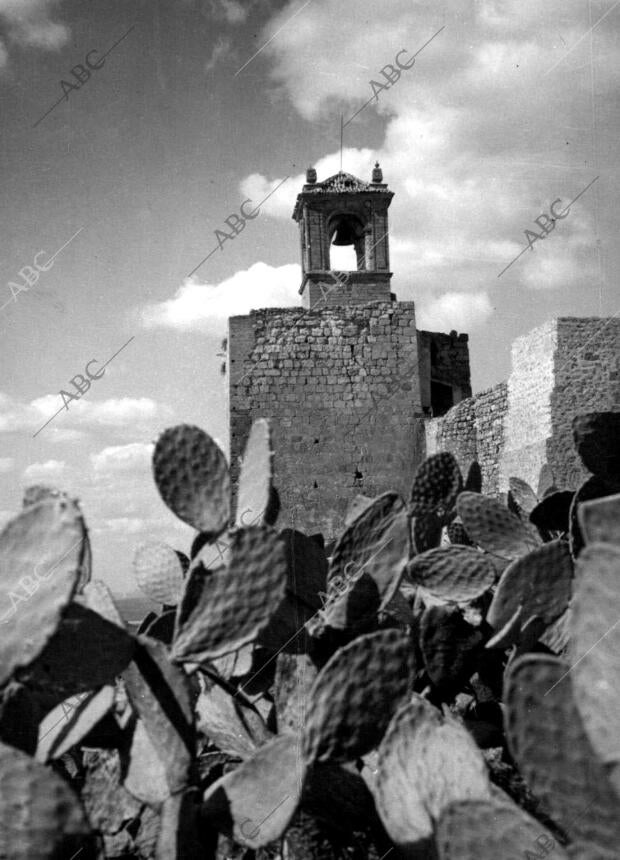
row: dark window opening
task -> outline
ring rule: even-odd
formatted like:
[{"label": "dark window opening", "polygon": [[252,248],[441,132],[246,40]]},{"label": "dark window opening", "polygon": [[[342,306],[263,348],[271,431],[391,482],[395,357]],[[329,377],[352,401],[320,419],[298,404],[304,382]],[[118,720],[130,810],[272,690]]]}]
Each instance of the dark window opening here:
[{"label": "dark window opening", "polygon": [[363,485],[363,474],[356,468],[354,475],[354,477],[353,486],[358,487],[364,486]]},{"label": "dark window opening", "polygon": [[431,405],[432,415],[435,417],[445,414],[454,404],[453,391],[452,386],[437,381],[431,380]]},{"label": "dark window opening", "polygon": [[316,481],[315,480],[313,486],[316,490],[318,487],[318,485]]},{"label": "dark window opening", "polygon": [[318,444],[319,443],[319,439],[317,438],[314,440],[314,444]]}]

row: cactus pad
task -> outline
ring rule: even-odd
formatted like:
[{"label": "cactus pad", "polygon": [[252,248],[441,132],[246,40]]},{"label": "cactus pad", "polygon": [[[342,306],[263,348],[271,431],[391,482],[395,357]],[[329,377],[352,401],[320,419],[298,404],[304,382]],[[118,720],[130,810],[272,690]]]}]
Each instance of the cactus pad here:
[{"label": "cactus pad", "polygon": [[84,738],[88,733],[113,707],[115,693],[113,685],[106,685],[99,690],[66,700],[52,710],[41,722],[39,728],[39,738],[36,753],[37,760],[43,763],[61,756]]},{"label": "cactus pad", "polygon": [[94,844],[89,835],[90,831],[78,798],[60,776],[22,752],[0,743],[0,856],[12,860],[50,860],[57,857],[70,857],[77,852],[87,860],[94,858]]},{"label": "cactus pad", "polygon": [[410,579],[436,598],[457,603],[468,603],[481,595],[493,585],[496,574],[495,567],[485,554],[476,549],[460,546],[447,546],[432,549],[413,558],[408,565],[407,571]]},{"label": "cactus pad", "polygon": [[536,492],[538,499],[542,499],[549,494],[556,491],[555,480],[552,470],[548,463],[544,463],[541,467],[538,480]]},{"label": "cactus pad", "polygon": [[412,552],[418,554],[439,546],[441,541],[443,525],[442,520],[434,513],[429,513],[416,516],[411,519],[411,530]]},{"label": "cactus pad", "polygon": [[553,860],[568,860],[568,855],[548,830],[513,803],[494,799],[490,801],[468,800],[453,803],[444,810],[437,828],[437,842],[440,860],[498,860],[525,860],[544,857],[551,852]]},{"label": "cactus pad", "polygon": [[125,789],[140,801],[157,808],[170,796],[171,790],[166,774],[166,769],[159,750],[154,743],[146,729],[143,721],[138,719],[134,727],[129,754],[129,763],[123,784]]},{"label": "cactus pad", "polygon": [[491,497],[463,491],[459,496],[457,502],[457,511],[470,538],[484,550],[509,559],[516,558],[533,549],[540,543],[531,530],[497,500]]},{"label": "cactus pad", "polygon": [[147,733],[165,769],[167,781],[171,794],[187,787],[189,770],[194,750],[194,733],[192,700],[188,679],[183,670],[171,663],[165,646],[161,643],[144,638],[138,642],[133,661],[123,674],[128,696],[132,706],[144,724]]},{"label": "cactus pad", "polygon": [[105,684],[113,683],[116,677],[127,667],[134,653],[135,640],[128,632],[89,609],[77,603],[72,603],[65,611],[56,631],[37,658],[27,668],[18,671],[19,679],[28,683],[31,688],[48,692],[57,696],[58,701],[83,692],[92,690]]},{"label": "cactus pad", "polygon": [[163,432],[157,442],[153,455],[153,469],[156,485],[164,502],[180,519],[199,531],[208,533],[212,537],[217,537],[227,526],[230,514],[230,479],[228,466],[222,451],[212,438],[199,428],[188,425],[178,425]]},{"label": "cactus pad", "polygon": [[352,499],[347,508],[345,515],[344,525],[347,527],[352,524],[363,511],[373,503],[373,498],[358,494]]},{"label": "cactus pad", "polygon": [[222,777],[209,787],[204,796],[202,814],[206,821],[231,834],[236,842],[254,849],[267,844],[280,837],[287,827],[299,803],[305,778],[305,768],[300,753],[300,739],[294,735],[282,735],[269,742],[236,769]]},{"label": "cactus pad", "polygon": [[556,540],[544,544],[531,552],[512,562],[504,571],[500,579],[487,616],[487,622],[497,630],[504,628],[521,604],[522,608],[521,625],[527,623],[531,617],[537,616],[546,624],[550,624],[566,610],[571,596],[573,565],[569,549],[565,541]]},{"label": "cactus pad", "polygon": [[571,636],[573,641],[574,661],[571,677],[575,692],[575,700],[589,738],[600,759],[606,763],[620,761],[620,729],[617,716],[620,711],[620,693],[617,682],[620,675],[620,548],[611,544],[595,543],[586,547],[581,553],[577,562],[577,577],[570,622]]},{"label": "cactus pad", "polygon": [[458,545],[471,546],[472,542],[469,538],[461,520],[460,517],[456,517],[447,525],[447,535],[451,544]]},{"label": "cactus pad", "polygon": [[427,673],[433,684],[441,690],[452,691],[459,689],[459,684],[464,684],[473,672],[473,664],[476,652],[481,646],[484,640],[482,633],[466,621],[458,608],[445,606],[428,606],[422,615],[420,627],[420,644]]},{"label": "cactus pad", "polygon": [[307,710],[304,737],[304,754],[308,762],[349,761],[363,755],[379,743],[387,725],[399,702],[408,692],[413,682],[415,667],[412,642],[406,634],[394,629],[387,629],[359,637],[335,653],[320,672],[314,684]]},{"label": "cactus pad", "polygon": [[405,505],[397,494],[389,492],[377,497],[345,530],[337,542],[332,555],[329,571],[329,580],[339,577],[346,582],[364,574],[373,580],[379,597],[381,608],[387,604],[397,589],[410,554],[410,540],[409,525]]},{"label": "cactus pad", "polygon": [[577,452],[586,468],[595,475],[599,475],[606,480],[620,484],[620,412],[613,412],[609,411],[588,413],[574,417],[572,425],[574,441]]},{"label": "cactus pad", "polygon": [[0,535],[0,568],[2,572],[0,583],[0,686],[6,682],[16,668],[26,666],[40,653],[59,625],[61,612],[71,599],[78,585],[85,532],[84,522],[76,504],[64,498],[43,501],[26,509],[7,524]]},{"label": "cactus pad", "polygon": [[457,497],[463,487],[463,481],[461,472],[457,462],[453,455],[448,452],[442,452],[428,457],[420,464],[413,481],[410,497],[410,513],[416,516],[427,513],[436,513],[440,516],[444,515],[453,507]]},{"label": "cactus pad", "polygon": [[510,750],[529,788],[550,810],[552,816],[574,840],[590,846],[591,853],[586,855],[612,859],[616,855],[620,837],[620,821],[618,817],[618,800],[584,730],[573,696],[569,666],[551,655],[529,654],[518,658],[510,665],[505,678],[506,731]]},{"label": "cactus pad", "polygon": [[584,545],[584,540],[579,523],[579,514],[580,506],[585,502],[603,498],[611,495],[613,491],[609,484],[597,475],[593,475],[584,482],[578,489],[573,498],[570,510],[569,519],[569,528],[570,546],[574,559],[578,556]]},{"label": "cactus pad", "polygon": [[202,691],[196,703],[197,727],[203,734],[223,752],[244,759],[250,757],[258,747],[270,740],[272,736],[260,715],[254,710],[246,706],[239,700],[225,692],[218,684],[214,684],[210,689]]},{"label": "cactus pad", "polygon": [[379,749],[379,766],[375,786],[371,787],[379,814],[387,832],[394,843],[405,857],[427,856],[422,852],[431,849],[435,824],[447,807],[455,801],[469,799],[490,800],[491,788],[484,759],[467,730],[451,717],[446,717],[418,695],[414,695],[411,702],[402,706],[392,720]]},{"label": "cactus pad", "polygon": [[569,514],[574,492],[570,489],[551,493],[544,497],[530,512],[529,519],[537,528],[552,531],[569,532]]},{"label": "cactus pad", "polygon": [[259,631],[267,625],[284,596],[287,582],[287,561],[285,545],[273,528],[262,526],[254,526],[233,531],[230,547],[230,562],[228,567],[208,573],[200,564],[193,566],[187,585],[188,592],[195,588],[199,590],[197,602],[192,611],[186,616],[185,597],[179,607],[177,618],[178,627],[173,649],[174,659],[198,662],[235,650],[256,637]]},{"label": "cactus pad", "polygon": [[266,524],[265,514],[268,510],[272,491],[273,459],[273,450],[271,442],[271,434],[269,420],[259,419],[253,422],[245,448],[239,477],[236,518],[235,526],[241,527]]},{"label": "cactus pad", "polygon": [[597,542],[604,542],[620,545],[620,493],[581,504],[577,512],[577,517],[581,532],[586,544]]},{"label": "cactus pad", "polygon": [[527,518],[538,503],[538,498],[529,484],[525,481],[517,477],[509,477],[509,486],[510,492],[520,512]]},{"label": "cactus pad", "polygon": [[148,541],[140,544],[136,549],[133,561],[133,566],[137,584],[146,596],[157,603],[176,606],[180,599],[183,590],[184,578],[183,563],[176,551],[167,544],[156,541]]},{"label": "cactus pad", "polygon": [[85,587],[82,593],[75,598],[75,600],[98,614],[110,622],[119,626],[125,629],[125,623],[117,607],[111,592],[107,585],[103,581],[95,579],[90,581]]}]

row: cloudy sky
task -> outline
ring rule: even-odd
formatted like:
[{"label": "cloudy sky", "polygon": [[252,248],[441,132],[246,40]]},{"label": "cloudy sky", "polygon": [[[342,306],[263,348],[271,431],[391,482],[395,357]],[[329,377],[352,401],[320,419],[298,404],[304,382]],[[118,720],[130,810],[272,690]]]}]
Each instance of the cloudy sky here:
[{"label": "cloudy sky", "polygon": [[[308,165],[323,179],[339,170],[340,116],[345,118],[343,169],[367,179],[377,158],[395,195],[390,211],[392,282],[399,299],[416,301],[420,328],[469,331],[474,390],[481,390],[508,376],[510,341],[554,315],[612,315],[619,310],[618,126],[620,1],[589,0],[315,0],[0,0],[1,234],[0,519],[5,521],[20,508],[23,487],[43,481],[79,496],[92,533],[96,573],[122,594],[134,591],[130,563],[136,543],[157,536],[185,549],[192,534],[161,503],[149,473],[152,443],[166,426],[183,422],[199,424],[227,448],[226,379],[220,372],[227,317],[256,307],[298,304],[299,236],[290,215]],[[552,231],[497,277],[526,244],[525,229],[540,233],[535,221],[556,200],[556,213],[593,182]],[[216,232],[247,198],[257,204],[279,186],[241,233],[219,246]],[[75,374],[93,373],[115,356],[80,400],[62,400]],[[401,61],[419,51],[415,65],[387,88],[382,72],[402,49]]]}]

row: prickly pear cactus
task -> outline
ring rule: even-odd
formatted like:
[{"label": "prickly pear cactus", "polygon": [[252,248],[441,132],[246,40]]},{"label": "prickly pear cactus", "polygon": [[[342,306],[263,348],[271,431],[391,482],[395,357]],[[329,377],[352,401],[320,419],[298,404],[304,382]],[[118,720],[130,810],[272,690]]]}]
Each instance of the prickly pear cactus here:
[{"label": "prickly pear cactus", "polygon": [[298,806],[303,788],[306,771],[302,755],[299,736],[283,735],[265,745],[235,770],[216,781],[204,794],[202,814],[205,819],[232,835],[236,842],[254,849],[267,844],[280,837],[285,830]]},{"label": "prickly pear cactus", "polygon": [[158,439],[153,455],[153,469],[156,485],[164,502],[179,518],[199,531],[207,533],[213,538],[218,536],[228,525],[230,513],[230,480],[227,462],[219,446],[203,431],[196,427],[188,425],[179,425],[164,431]]},{"label": "prickly pear cactus", "polygon": [[507,798],[504,802],[494,798],[490,801],[480,800],[463,800],[450,804],[442,813],[437,829],[437,842],[440,860],[498,860],[527,860],[544,857],[550,854],[556,860],[568,860],[568,855],[552,834],[537,821],[522,811]]},{"label": "prickly pear cactus", "polygon": [[620,448],[618,442],[620,438],[620,412],[609,412],[590,412],[577,416],[573,420],[573,436],[576,449],[584,465],[590,472],[603,478],[609,482],[620,485]]},{"label": "prickly pear cactus", "polygon": [[605,542],[620,545],[620,493],[581,504],[577,511],[577,518],[582,537],[586,544],[598,542]]},{"label": "prickly pear cactus", "polygon": [[509,478],[509,484],[510,492],[515,502],[520,513],[524,514],[526,518],[530,516],[531,512],[535,508],[539,501],[538,497],[528,483],[521,479],[513,476]]},{"label": "prickly pear cactus", "polygon": [[392,720],[379,748],[379,764],[376,783],[370,786],[383,824],[391,839],[404,856],[424,856],[433,848],[436,823],[446,808],[455,801],[468,799],[491,800],[491,788],[484,759],[468,732],[451,717],[445,717],[425,700],[416,695],[411,701],[400,708]]},{"label": "prickly pear cactus", "polygon": [[620,757],[617,620],[620,615],[617,483],[608,429],[617,419],[585,417],[575,438],[586,463],[597,470],[571,501],[572,491],[557,490],[548,468],[536,491],[513,477],[507,505],[481,494],[481,469],[472,463],[465,486],[452,454],[433,455],[419,467],[407,507],[395,492],[354,500],[341,535],[327,544],[294,528],[273,529],[277,512],[269,426],[260,420],[252,427],[242,470],[235,526],[230,528],[230,481],[227,463],[214,441],[197,428],[181,426],[162,433],[152,458],[158,489],[171,510],[198,530],[187,556],[164,546],[138,550],[136,571],[145,591],[164,608],[146,618],[137,634],[126,624],[107,586],[82,578],[91,565],[78,505],[64,492],[32,492],[21,514],[0,533],[0,596],[7,598],[0,650],[0,857],[137,858],[141,860],[240,860],[251,853],[258,860],[410,857],[419,860],[464,860],[487,857],[606,860],[617,857],[620,838]]},{"label": "prickly pear cactus", "polygon": [[453,507],[457,497],[463,488],[463,481],[461,472],[457,462],[453,455],[447,452],[441,452],[425,459],[418,469],[414,478],[409,501],[410,513],[415,516],[428,513],[435,513],[439,516],[445,516]]},{"label": "prickly pear cactus", "polygon": [[496,576],[495,568],[490,560],[482,553],[475,549],[459,546],[450,546],[432,549],[414,557],[409,564],[407,570],[409,579],[437,599],[459,603],[468,603],[486,592],[494,583]]},{"label": "prickly pear cactus", "polygon": [[463,492],[458,497],[456,508],[469,537],[483,549],[490,553],[509,559],[514,559],[535,548],[540,542],[523,522],[495,499],[475,493]]},{"label": "prickly pear cactus", "polygon": [[335,653],[319,674],[312,689],[303,738],[304,755],[308,763],[331,761],[349,761],[364,754],[378,744],[394,710],[412,686],[415,669],[415,661],[412,644],[408,636],[395,629],[387,629],[359,637]]},{"label": "prickly pear cactus", "polygon": [[35,758],[44,763],[50,760],[59,758],[80,742],[114,706],[115,691],[113,686],[107,685],[96,691],[69,698],[48,713],[39,725],[39,738]]},{"label": "prickly pear cactus", "polygon": [[0,567],[2,574],[0,581],[0,625],[2,629],[0,640],[0,685],[4,684],[16,669],[27,666],[43,649],[59,625],[62,612],[71,599],[78,585],[84,544],[85,528],[81,513],[76,504],[65,498],[56,498],[43,501],[29,507],[8,523],[0,535]]},{"label": "prickly pear cactus", "polygon": [[133,566],[137,584],[147,597],[157,603],[176,606],[180,599],[183,590],[184,580],[184,571],[182,562],[176,551],[165,543],[154,541],[140,543],[135,552]]},{"label": "prickly pear cactus", "polygon": [[585,731],[574,700],[569,666],[553,656],[538,654],[527,654],[514,661],[508,671],[505,690],[506,728],[510,749],[528,786],[550,809],[553,816],[575,842],[588,846],[588,856],[608,858],[616,857],[620,836],[620,820],[618,816],[618,800],[603,766],[597,759]]},{"label": "prickly pear cactus", "polygon": [[80,855],[91,860],[95,858],[95,843],[78,798],[62,778],[24,753],[0,743],[0,856],[12,860],[54,860],[54,858]]},{"label": "prickly pear cactus", "polygon": [[537,616],[548,626],[567,609],[572,590],[573,564],[568,545],[563,541],[556,540],[545,544],[515,560],[505,569],[501,577],[487,615],[487,621],[496,630],[503,628],[514,615],[517,610],[522,607],[522,623],[526,623],[531,618]]},{"label": "prickly pear cactus", "polygon": [[236,649],[254,638],[267,624],[285,595],[287,579],[287,559],[284,545],[274,530],[264,526],[253,526],[233,532],[230,547],[230,561],[228,567],[209,572],[199,564],[193,567],[189,575],[188,589],[199,593],[195,607],[187,616],[184,604],[185,596],[179,608],[177,631],[173,645],[174,659],[195,662],[219,656]]},{"label": "prickly pear cactus", "polygon": [[573,644],[574,664],[571,674],[576,703],[588,736],[601,761],[608,763],[620,761],[620,730],[617,717],[620,709],[620,688],[609,680],[618,677],[620,666],[620,631],[619,627],[620,609],[620,547],[603,543],[592,543],[582,551],[577,562],[577,576],[570,623]]},{"label": "prickly pear cactus", "polygon": [[385,493],[369,504],[345,530],[334,547],[329,570],[329,579],[341,578],[345,581],[362,577],[371,579],[376,589],[379,601],[379,608],[383,608],[392,598],[398,587],[410,554],[410,534],[405,505],[396,493]]}]

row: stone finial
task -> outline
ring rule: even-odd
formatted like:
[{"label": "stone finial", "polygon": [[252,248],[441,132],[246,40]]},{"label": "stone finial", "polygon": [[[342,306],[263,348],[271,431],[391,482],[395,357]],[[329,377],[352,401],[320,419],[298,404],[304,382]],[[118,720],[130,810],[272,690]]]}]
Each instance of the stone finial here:
[{"label": "stone finial", "polygon": [[376,184],[383,182],[383,174],[378,161],[377,161],[373,170],[372,175],[372,182]]},{"label": "stone finial", "polygon": [[315,168],[309,167],[306,172],[306,184],[312,184],[316,183],[317,179],[317,173]]}]

